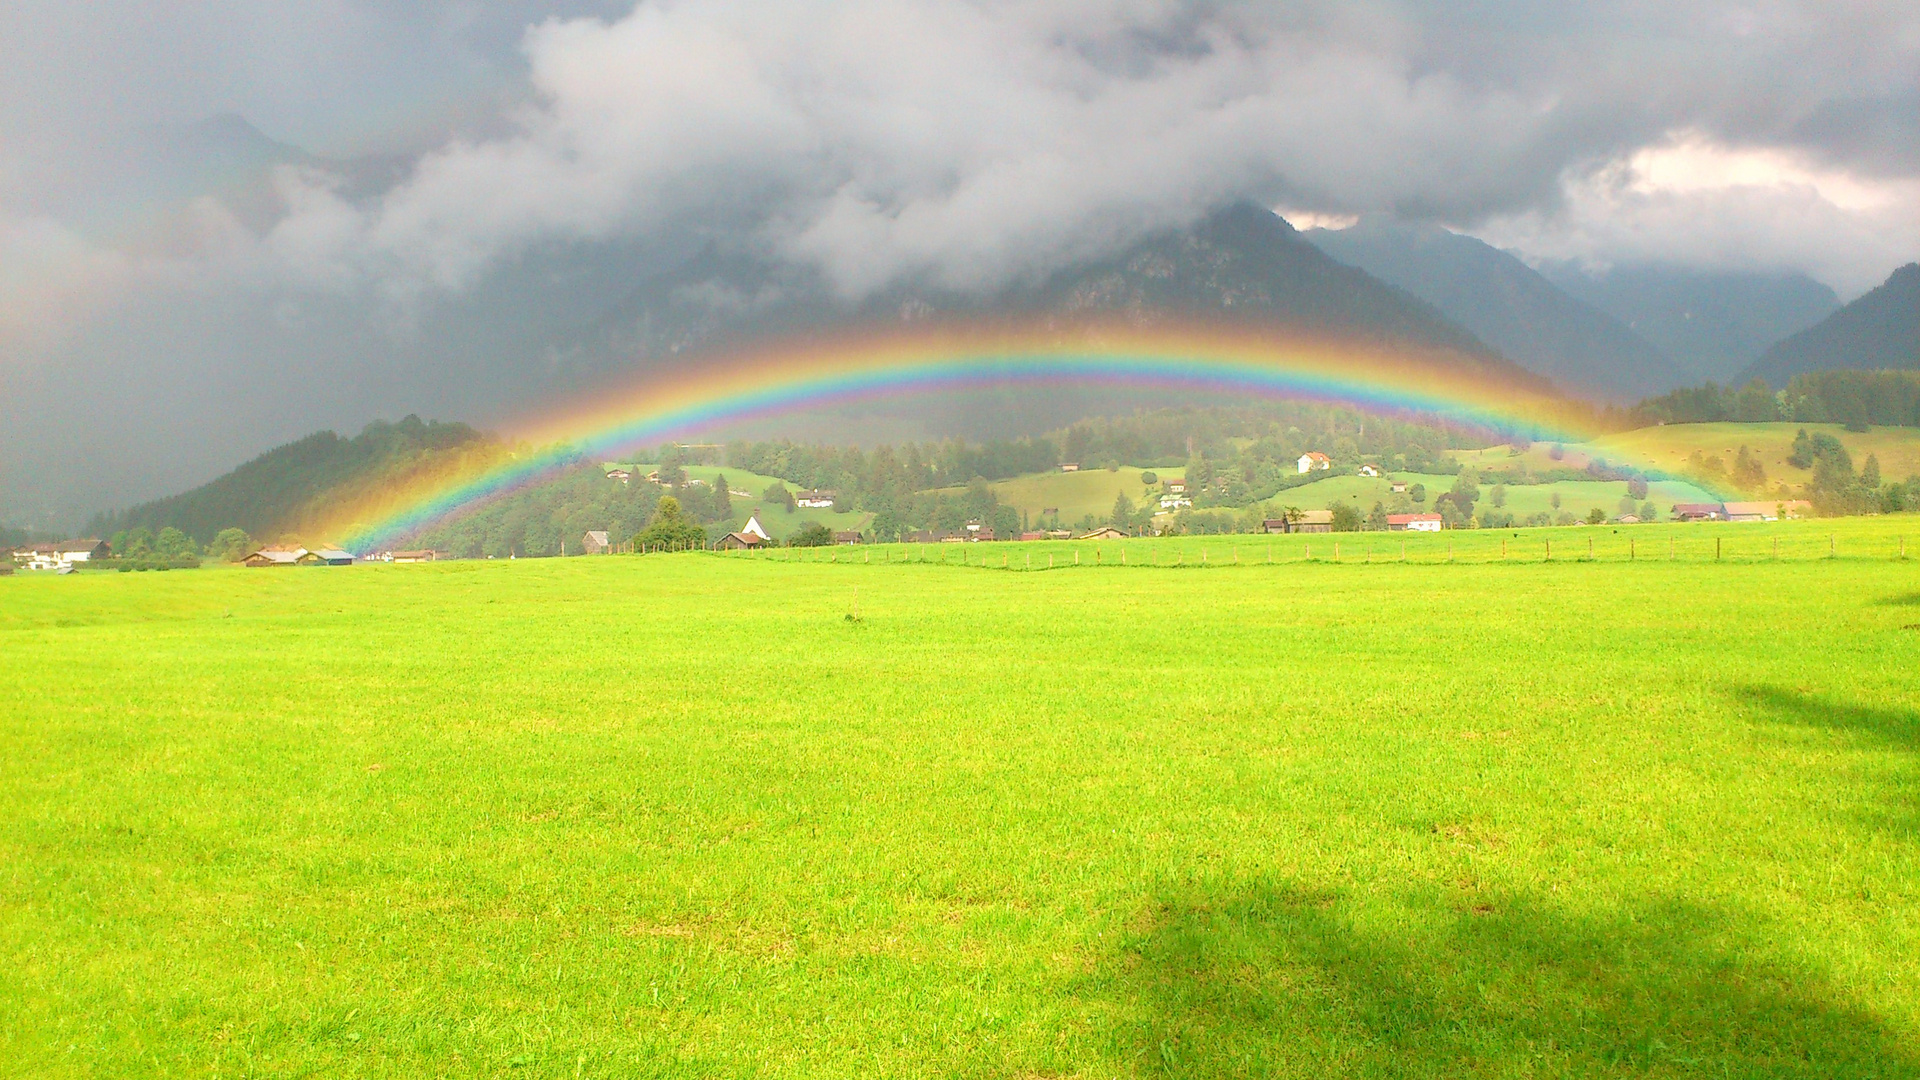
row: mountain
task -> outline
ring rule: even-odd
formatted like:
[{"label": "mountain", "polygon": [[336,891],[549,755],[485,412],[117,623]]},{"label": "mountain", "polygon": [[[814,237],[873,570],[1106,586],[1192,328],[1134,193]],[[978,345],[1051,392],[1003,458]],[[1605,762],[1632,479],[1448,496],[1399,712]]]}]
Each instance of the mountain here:
[{"label": "mountain", "polygon": [[845,325],[880,326],[940,318],[1043,322],[1114,318],[1143,326],[1174,319],[1282,326],[1305,334],[1436,352],[1457,363],[1495,369],[1532,382],[1532,377],[1427,302],[1326,255],[1271,211],[1242,203],[1214,213],[1187,229],[1160,231],[1109,257],[1089,261],[982,296],[909,282],[854,303],[839,299],[815,271],[708,249],[640,286],[561,350],[569,357],[605,353],[659,360],[737,340],[796,330]]},{"label": "mountain", "polygon": [[1733,380],[1775,342],[1815,324],[1840,307],[1833,290],[1801,274],[1772,274],[1694,269],[1664,264],[1620,265],[1604,271],[1591,271],[1572,262],[1541,264],[1541,274],[1573,296],[1615,317],[1677,364],[1682,383]]},{"label": "mountain", "polygon": [[1838,369],[1920,369],[1920,264],[1910,263],[1895,270],[1884,283],[1836,311],[1816,325],[1778,342],[1741,375],[1741,381],[1757,376],[1775,387],[1784,385],[1791,376],[1802,373]]},{"label": "mountain", "polygon": [[442,472],[454,473],[481,458],[497,456],[503,449],[498,442],[461,423],[425,422],[411,415],[396,423],[374,422],[350,440],[325,430],[268,451],[208,483],[187,492],[95,518],[87,527],[90,534],[105,537],[124,529],[177,527],[204,545],[224,528],[239,527],[259,541],[326,527],[337,522],[341,511],[371,498],[383,499]]},{"label": "mountain", "polygon": [[1304,237],[1330,255],[1418,297],[1516,362],[1568,388],[1618,402],[1636,401],[1684,383],[1690,375],[1615,317],[1573,297],[1509,253],[1442,228],[1371,219],[1345,230],[1311,230]]}]

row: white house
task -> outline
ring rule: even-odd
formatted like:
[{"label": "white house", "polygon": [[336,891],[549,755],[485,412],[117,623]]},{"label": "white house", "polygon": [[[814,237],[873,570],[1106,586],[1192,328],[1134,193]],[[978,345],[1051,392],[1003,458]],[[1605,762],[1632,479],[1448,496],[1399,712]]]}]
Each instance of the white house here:
[{"label": "white house", "polygon": [[1299,474],[1305,474],[1314,471],[1330,469],[1331,461],[1329,457],[1319,452],[1308,452],[1299,458],[1297,464]]},{"label": "white house", "polygon": [[1387,516],[1388,530],[1393,531],[1412,531],[1435,532],[1442,530],[1443,520],[1441,515],[1433,513],[1422,513],[1420,514],[1392,514]]},{"label": "white house", "polygon": [[739,530],[742,535],[758,536],[763,542],[771,539],[769,535],[758,521],[756,515],[750,515],[748,522]]},{"label": "white house", "polygon": [[831,508],[834,504],[838,492],[830,490],[809,490],[796,493],[795,498],[795,505],[799,507],[824,508]]},{"label": "white house", "polygon": [[1382,473],[1377,467],[1371,464],[1362,464],[1359,469],[1359,475],[1366,477],[1379,477]]}]

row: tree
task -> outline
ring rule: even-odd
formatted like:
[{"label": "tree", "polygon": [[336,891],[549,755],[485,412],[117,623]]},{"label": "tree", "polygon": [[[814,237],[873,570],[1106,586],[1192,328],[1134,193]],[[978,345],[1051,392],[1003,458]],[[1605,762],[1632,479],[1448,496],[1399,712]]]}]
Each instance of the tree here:
[{"label": "tree", "polygon": [[715,520],[725,522],[732,518],[733,511],[728,483],[724,474],[718,474],[715,479],[710,500],[712,515]]},{"label": "tree", "polygon": [[1861,485],[1869,489],[1878,489],[1881,484],[1881,469],[1876,455],[1869,453],[1863,462],[1859,477]]},{"label": "tree", "polygon": [[1134,505],[1124,491],[1117,494],[1112,510],[1109,523],[1114,527],[1124,530],[1128,528],[1134,513]]},{"label": "tree", "polygon": [[1156,473],[1150,470],[1141,472],[1140,480],[1142,484],[1150,487],[1159,483],[1159,479]]},{"label": "tree", "polygon": [[776,482],[768,487],[763,494],[763,500],[768,503],[781,506],[786,513],[793,513],[795,509],[795,503],[791,492],[784,484]]},{"label": "tree", "polygon": [[1416,504],[1424,503],[1426,499],[1426,490],[1423,483],[1415,483],[1410,488],[1408,492],[1409,498]]},{"label": "tree", "polygon": [[1362,522],[1359,513],[1353,508],[1343,503],[1335,503],[1328,507],[1332,516],[1331,527],[1334,532],[1349,532],[1360,531]]},{"label": "tree", "polygon": [[685,486],[687,478],[684,468],[677,461],[669,461],[661,465],[657,471],[657,475],[660,483],[665,486],[676,487]]},{"label": "tree", "polygon": [[1560,493],[1556,491],[1551,494],[1549,501],[1552,508],[1556,510],[1560,509],[1562,503],[1562,499]]},{"label": "tree", "polygon": [[1656,505],[1652,501],[1647,501],[1640,506],[1638,515],[1643,522],[1652,522],[1657,520],[1658,512]]},{"label": "tree", "polygon": [[244,530],[232,527],[221,530],[208,545],[207,556],[230,562],[239,562],[253,551],[253,542]]},{"label": "tree", "polygon": [[161,530],[154,543],[155,553],[170,559],[195,556],[199,553],[192,539],[179,529],[169,525]]},{"label": "tree", "polygon": [[1598,525],[1603,524],[1607,521],[1607,516],[1604,510],[1597,506],[1590,509],[1586,519],[1587,523],[1591,525]]},{"label": "tree", "polygon": [[1489,490],[1489,501],[1494,508],[1501,508],[1505,506],[1507,494],[1507,486],[1503,483],[1496,483]]},{"label": "tree", "polygon": [[673,496],[662,496],[647,528],[633,538],[637,550],[659,549],[680,550],[703,546],[706,538],[704,530],[684,513],[678,499]]},{"label": "tree", "polygon": [[1627,482],[1627,490],[1630,497],[1637,500],[1643,500],[1647,498],[1649,489],[1648,481],[1642,476],[1632,476]]},{"label": "tree", "polygon": [[832,533],[825,524],[817,522],[809,522],[790,535],[785,544],[790,547],[806,547],[829,546],[833,541]]},{"label": "tree", "polygon": [[1369,531],[1386,531],[1388,527],[1387,514],[1383,503],[1377,500],[1367,517],[1365,528]]},{"label": "tree", "polygon": [[116,554],[125,557],[138,557],[153,554],[153,536],[146,528],[140,527],[127,531],[119,544],[112,545]]}]

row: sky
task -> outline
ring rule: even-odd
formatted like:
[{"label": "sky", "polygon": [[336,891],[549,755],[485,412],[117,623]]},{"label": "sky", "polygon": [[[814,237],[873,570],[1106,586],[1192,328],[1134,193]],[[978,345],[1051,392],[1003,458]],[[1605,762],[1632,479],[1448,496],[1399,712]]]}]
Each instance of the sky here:
[{"label": "sky", "polygon": [[[1180,3],[1157,0],[870,0],[809,4],[763,0],[312,0],[306,3],[0,0],[0,461],[0,520],[56,520],[174,489],[305,431],[414,410],[485,421],[502,414],[556,362],[551,343],[495,327],[481,341],[464,318],[518,268],[620,254],[619,267],[665,265],[712,237],[817,274],[850,300],[908,279],[961,290],[1003,288],[1242,199],[1275,207],[1303,227],[1386,213],[1466,231],[1531,259],[1804,272],[1851,298],[1920,254],[1920,9],[1909,0],[1877,2],[1419,2]],[[181,164],[193,125],[237,115],[273,142],[228,175]]]}]

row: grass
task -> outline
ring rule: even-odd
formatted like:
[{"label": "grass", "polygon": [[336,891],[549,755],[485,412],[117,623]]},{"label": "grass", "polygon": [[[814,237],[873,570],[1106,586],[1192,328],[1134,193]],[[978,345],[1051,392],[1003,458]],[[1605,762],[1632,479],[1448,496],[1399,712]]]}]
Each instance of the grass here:
[{"label": "grass", "polygon": [[[1161,483],[1184,479],[1184,468],[1146,469],[1130,466],[1123,466],[1113,472],[1103,468],[1086,468],[1071,472],[1054,471],[1025,475],[989,484],[997,498],[1036,521],[1049,510],[1057,510],[1058,520],[1071,525],[1089,514],[1104,522],[1111,514],[1118,494],[1125,493],[1137,507],[1151,495],[1157,502]],[[1140,482],[1142,472],[1155,472],[1157,483],[1151,489]],[[934,489],[949,496],[964,493],[965,486]]]},{"label": "grass", "polygon": [[[682,467],[689,478],[710,485],[720,476],[726,477],[730,491],[746,491],[748,495],[731,497],[734,513],[729,527],[738,530],[754,515],[773,540],[782,540],[805,525],[818,522],[835,531],[858,531],[866,529],[875,515],[868,512],[837,513],[828,508],[796,507],[790,512],[785,507],[765,503],[760,496],[773,484],[782,484],[792,491],[801,491],[800,485],[738,469],[711,466],[687,465]],[[627,466],[644,474],[655,470],[657,465],[644,463]]]},{"label": "grass", "polygon": [[[1617,464],[1656,469],[1675,474],[1690,473],[1689,457],[1698,449],[1704,456],[1721,458],[1725,468],[1731,468],[1741,446],[1747,446],[1764,466],[1769,488],[1782,483],[1795,488],[1807,481],[1810,472],[1786,464],[1797,431],[1832,434],[1847,448],[1857,470],[1870,452],[1878,457],[1883,477],[1891,481],[1920,473],[1920,428],[1875,427],[1864,433],[1849,432],[1838,424],[1763,423],[1666,424],[1612,434],[1587,443],[1564,443],[1562,460],[1551,458],[1552,444],[1536,443],[1521,457],[1534,472],[1557,468],[1583,468],[1596,456]],[[1477,451],[1455,451],[1453,457],[1487,468],[1510,468],[1515,457],[1506,446]]]},{"label": "grass", "polygon": [[[1920,1076],[1920,596],[1920,567],[1894,556],[1914,518],[1286,539],[1330,546],[1259,561],[1266,538],[826,550],[0,579],[0,1072],[38,1076],[1880,1076]],[[994,555],[1057,557],[1052,574],[979,570]],[[1359,545],[1406,541],[1409,561],[1360,565]],[[971,564],[899,565],[902,554]]]}]

